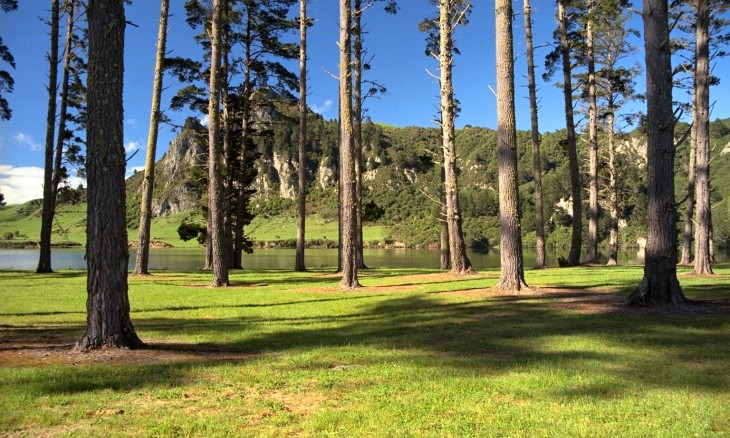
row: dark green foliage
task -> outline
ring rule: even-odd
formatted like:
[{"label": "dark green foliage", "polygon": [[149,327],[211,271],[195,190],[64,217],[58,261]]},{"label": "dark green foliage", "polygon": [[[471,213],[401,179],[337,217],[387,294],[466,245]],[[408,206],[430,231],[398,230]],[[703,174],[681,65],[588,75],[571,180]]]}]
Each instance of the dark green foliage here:
[{"label": "dark green foliage", "polygon": [[205,244],[207,228],[201,221],[195,219],[195,217],[191,215],[190,217],[184,219],[179,226],[177,230],[181,240],[186,241],[190,240],[194,238],[198,241],[199,244]]}]

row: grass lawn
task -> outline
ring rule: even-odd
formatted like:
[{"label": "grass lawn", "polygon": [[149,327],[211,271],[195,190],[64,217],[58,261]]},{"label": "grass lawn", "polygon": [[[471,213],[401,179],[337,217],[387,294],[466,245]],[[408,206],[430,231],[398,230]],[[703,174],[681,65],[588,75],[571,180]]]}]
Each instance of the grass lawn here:
[{"label": "grass lawn", "polygon": [[137,332],[149,346],[141,350],[80,353],[69,348],[83,334],[85,323],[85,271],[65,271],[41,277],[29,272],[0,271],[0,435],[41,436],[411,436],[730,437],[730,266],[717,266],[714,278],[696,278],[680,269],[680,280],[687,296],[705,302],[692,313],[672,313],[622,307],[622,298],[640,281],[641,267],[605,267],[553,269],[526,273],[533,292],[518,296],[497,294],[488,289],[498,281],[498,270],[484,270],[478,276],[454,277],[433,270],[380,269],[361,272],[362,290],[342,291],[337,288],[339,278],[328,272],[231,271],[231,288],[209,289],[210,273],[158,271],[148,278],[130,277],[131,314]]}]

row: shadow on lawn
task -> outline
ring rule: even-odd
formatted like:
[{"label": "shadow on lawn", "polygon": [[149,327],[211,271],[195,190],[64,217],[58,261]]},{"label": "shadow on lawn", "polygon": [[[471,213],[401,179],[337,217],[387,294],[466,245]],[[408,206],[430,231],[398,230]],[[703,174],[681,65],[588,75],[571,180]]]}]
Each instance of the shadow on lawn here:
[{"label": "shadow on lawn", "polygon": [[[697,315],[615,311],[598,314],[583,314],[548,305],[545,297],[491,297],[487,300],[446,301],[441,296],[412,294],[407,296],[383,296],[373,305],[329,315],[318,300],[300,301],[296,310],[267,315],[246,315],[224,318],[157,318],[132,315],[138,332],[151,332],[161,337],[181,335],[195,339],[236,339],[202,344],[167,344],[151,341],[146,349],[152,355],[174,352],[199,353],[200,357],[167,363],[124,363],[131,366],[57,367],[52,371],[7,378],[0,386],[14,385],[31,394],[60,394],[106,389],[129,391],[141,387],[179,388],[191,380],[191,369],[219,364],[221,360],[241,363],[251,357],[271,358],[271,353],[329,348],[325,355],[337,360],[339,347],[349,348],[347,367],[365,367],[383,364],[384,358],[365,352],[353,356],[351,348],[361,346],[382,349],[389,363],[401,362],[405,365],[437,369],[448,368],[450,373],[463,373],[465,377],[497,375],[508,372],[528,372],[534,368],[565,374],[566,383],[556,396],[613,398],[634,390],[635,386],[725,392],[730,384],[727,372],[730,343],[727,314]],[[610,376],[604,380],[581,385],[575,377],[596,375]],[[324,361],[321,365],[304,369],[316,372],[331,369],[331,362]],[[569,291],[562,298],[576,298],[580,295]],[[353,292],[337,299],[362,297]],[[67,327],[63,336],[80,327]]]}]

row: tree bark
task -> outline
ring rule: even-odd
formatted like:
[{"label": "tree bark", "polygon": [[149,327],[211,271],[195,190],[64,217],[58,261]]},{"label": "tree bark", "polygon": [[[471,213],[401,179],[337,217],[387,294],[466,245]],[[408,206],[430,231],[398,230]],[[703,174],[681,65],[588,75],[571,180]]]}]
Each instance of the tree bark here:
[{"label": "tree bark", "polygon": [[[237,209],[237,220],[235,226],[234,249],[234,263],[237,268],[243,268],[242,257],[243,252],[244,232],[243,218],[246,206],[244,202],[247,190],[246,177],[247,168],[252,164],[248,160],[248,154],[253,146],[251,116],[251,107],[250,103],[251,95],[251,46],[253,40],[251,26],[251,16],[248,16],[246,21],[243,68],[243,89],[241,99],[241,150],[239,162],[239,187]],[[247,13],[250,13],[250,8],[247,8]]]},{"label": "tree bark", "polygon": [[444,188],[445,192],[451,261],[451,273],[459,275],[475,272],[466,254],[462,228],[462,217],[458,197],[458,187],[454,125],[455,114],[454,103],[452,73],[453,66],[452,7],[453,0],[439,0],[439,24],[440,46],[439,54],[440,70],[440,95],[441,109],[442,141],[445,181]]},{"label": "tree bark", "polygon": [[594,264],[598,262],[598,218],[599,214],[598,193],[598,138],[597,115],[597,99],[594,46],[593,23],[594,6],[592,0],[588,4],[588,18],[586,26],[586,41],[588,80],[589,124],[589,218],[586,255],[585,263]]},{"label": "tree bark", "polygon": [[[696,127],[693,120],[693,124],[691,128],[691,136],[689,154],[687,194],[685,216],[683,228],[683,240],[681,256],[679,265],[692,265],[692,249],[695,207],[696,183],[696,160],[697,156]],[[696,95],[693,98],[693,119],[697,113],[696,104]],[[694,88],[694,95],[698,91]]]},{"label": "tree bark", "polygon": [[160,117],[160,104],[163,81],[163,65],[166,52],[166,41],[169,0],[162,0],[159,22],[155,69],[153,82],[152,105],[150,116],[150,123],[148,131],[147,149],[144,174],[142,185],[142,196],[140,212],[139,242],[133,275],[149,275],[148,265],[149,261],[149,249],[151,238],[151,210],[154,181],[156,151]]},{"label": "tree bark", "polygon": [[340,238],[342,244],[341,259],[342,277],[340,287],[347,289],[359,288],[357,259],[356,252],[356,186],[353,138],[353,131],[351,63],[351,28],[352,16],[351,9],[352,5],[350,0],[340,0],[340,4],[339,77],[340,123],[340,157],[341,167],[340,171],[341,189],[341,226],[342,232]]},{"label": "tree bark", "polygon": [[53,162],[55,137],[56,103],[58,64],[59,28],[59,0],[52,0],[51,4],[50,37],[50,49],[48,57],[49,67],[48,99],[46,125],[43,196],[42,223],[41,227],[39,260],[36,273],[53,273],[51,262],[51,243],[52,227],[55,205],[55,195],[53,191]]},{"label": "tree bark", "polygon": [[519,291],[527,287],[524,276],[519,204],[519,198],[517,168],[517,152],[514,89],[514,69],[512,19],[513,15],[512,0],[496,0],[495,5],[497,96],[498,155],[499,182],[501,274],[497,289],[505,291]]},{"label": "tree bark", "polygon": [[541,269],[545,268],[545,250],[544,213],[542,197],[542,172],[540,154],[540,134],[539,130],[534,61],[534,54],[532,28],[531,9],[530,0],[524,0],[523,13],[524,17],[528,76],[528,86],[530,107],[531,125],[531,135],[533,174],[535,185],[533,200],[535,209],[536,251],[536,268]]},{"label": "tree bark", "polygon": [[646,72],[647,122],[648,221],[648,234],[645,258],[644,276],[639,286],[627,300],[628,304],[635,305],[683,307],[688,305],[676,276],[677,246],[676,213],[674,193],[674,117],[672,109],[672,79],[671,56],[669,41],[668,7],[667,0],[644,0],[643,6]]},{"label": "tree bark", "polygon": [[299,168],[298,171],[298,201],[297,234],[295,262],[295,271],[300,272],[306,271],[305,262],[305,236],[306,202],[307,189],[306,184],[306,147],[307,137],[306,133],[307,121],[307,54],[307,0],[300,0],[300,55],[299,60],[300,64],[299,87],[300,96],[299,103],[299,134],[298,157]]},{"label": "tree bark", "polygon": [[608,168],[609,172],[609,190],[610,212],[610,228],[609,255],[607,263],[610,266],[618,264],[618,240],[619,222],[617,178],[616,148],[615,141],[615,117],[612,108],[607,115],[607,122],[608,138],[607,143],[609,154]]},{"label": "tree bark", "polygon": [[355,165],[356,202],[355,213],[356,253],[358,269],[366,269],[367,267],[364,262],[364,248],[362,222],[362,130],[363,108],[362,81],[363,33],[361,22],[363,9],[362,0],[354,0],[353,27],[353,97],[353,141]]},{"label": "tree bark", "polygon": [[223,209],[224,204],[221,166],[220,123],[220,79],[221,41],[221,21],[222,9],[221,0],[213,0],[213,9],[211,31],[211,63],[209,85],[209,103],[208,107],[209,125],[209,200],[210,222],[208,226],[210,230],[213,274],[212,287],[228,286],[229,282],[224,220],[225,211]]},{"label": "tree bark", "polygon": [[582,212],[581,187],[573,111],[570,54],[567,20],[565,8],[566,0],[558,0],[558,19],[559,23],[563,77],[563,89],[567,135],[566,144],[568,152],[571,181],[571,194],[573,211],[572,218],[572,228],[571,243],[568,261],[571,266],[579,265],[582,242]]},{"label": "tree bark", "polygon": [[694,273],[700,275],[712,275],[710,250],[711,230],[710,171],[709,122],[709,78],[710,74],[709,63],[709,22],[710,18],[708,0],[696,0],[696,44],[695,67],[695,93],[696,103],[693,117],[696,137],[697,157],[696,167],[697,177],[697,210],[695,248]]},{"label": "tree bark", "polygon": [[125,17],[123,0],[89,0],[87,8],[89,52],[88,67],[87,160],[88,196],[87,231],[87,331],[77,343],[77,348],[83,349],[107,347],[121,347],[134,348],[142,345],[131,322],[128,296],[127,267],[129,255],[127,243],[125,192],[124,176],[126,163],[123,140],[123,74]]},{"label": "tree bark", "polygon": [[440,213],[439,217],[440,231],[440,238],[439,242],[440,250],[440,269],[445,270],[450,270],[450,251],[449,238],[445,192],[445,174],[443,166],[441,166],[440,177]]}]

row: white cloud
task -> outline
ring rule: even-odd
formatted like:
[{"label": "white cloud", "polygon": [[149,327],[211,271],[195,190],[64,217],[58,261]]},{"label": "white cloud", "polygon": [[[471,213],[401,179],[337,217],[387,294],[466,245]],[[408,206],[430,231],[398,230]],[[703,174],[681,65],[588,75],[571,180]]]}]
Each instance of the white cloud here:
[{"label": "white cloud", "polygon": [[130,140],[126,141],[124,145],[125,153],[130,153],[142,148],[141,143],[137,141],[128,141]]},{"label": "white cloud", "polygon": [[[21,204],[34,199],[39,199],[43,197],[43,168],[37,167],[17,167],[0,164],[0,190],[3,194],[6,202],[11,205],[17,204]],[[86,181],[77,177],[70,177],[68,183],[74,188],[81,184],[86,185]]]},{"label": "white cloud", "polygon": [[316,104],[311,105],[312,111],[321,115],[322,115],[327,112],[332,108],[333,104],[333,100],[329,99],[327,99],[321,107],[316,105]]},{"label": "white cloud", "polygon": [[42,149],[41,145],[35,142],[31,136],[24,133],[17,133],[14,137],[17,143],[24,146],[28,146],[33,151],[41,151]]},{"label": "white cloud", "polygon": [[200,123],[204,126],[208,126],[209,122],[209,118],[207,114],[206,114],[199,119]]},{"label": "white cloud", "polygon": [[137,122],[135,119],[131,118],[128,119],[124,121],[125,124],[131,126],[129,127],[136,128],[137,126]]}]

